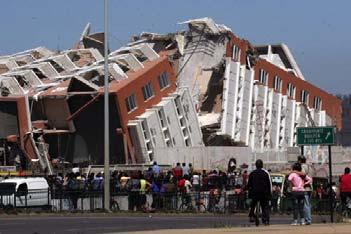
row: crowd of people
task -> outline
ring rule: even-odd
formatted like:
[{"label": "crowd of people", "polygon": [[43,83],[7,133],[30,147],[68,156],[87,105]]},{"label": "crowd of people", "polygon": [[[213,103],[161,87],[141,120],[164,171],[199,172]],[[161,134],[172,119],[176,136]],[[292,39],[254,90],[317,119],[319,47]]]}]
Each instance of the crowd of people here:
[{"label": "crowd of people", "polygon": [[[146,172],[138,171],[119,172],[115,171],[111,174],[110,181],[110,189],[111,195],[120,195],[124,194],[128,195],[128,206],[129,210],[142,210],[148,207],[152,209],[176,209],[176,196],[181,196],[183,202],[189,204],[201,202],[200,192],[205,191],[209,191],[209,199],[213,199],[217,204],[223,190],[232,189],[236,195],[241,197],[240,202],[242,207],[245,200],[246,188],[248,177],[248,173],[246,170],[242,172],[238,170],[231,173],[227,173],[219,170],[205,171],[194,171],[192,164],[181,163],[177,163],[175,167],[168,171],[162,171],[156,161]],[[48,180],[52,193],[56,197],[63,196],[69,199],[71,209],[77,209],[77,201],[80,196],[84,196],[90,193],[102,193],[104,185],[104,177],[103,172],[95,174],[83,175],[79,173],[79,169],[73,168],[72,172],[65,175],[59,174],[56,176],[49,176]],[[147,192],[152,194],[152,200],[151,204],[147,204],[146,197]]]},{"label": "crowd of people", "polygon": [[[250,222],[254,220],[254,210],[258,201],[262,208],[262,222],[268,225],[270,221],[270,211],[277,211],[282,188],[276,183],[272,183],[269,171],[265,170],[262,160],[256,160],[256,169],[249,174],[247,170],[229,168],[234,165],[229,165],[226,172],[218,170],[196,172],[191,164],[177,163],[175,167],[164,172],[156,162],[146,171],[112,172],[110,179],[110,190],[112,195],[118,195],[123,194],[128,196],[128,210],[143,210],[147,209],[158,210],[166,209],[168,210],[177,209],[180,195],[182,203],[201,205],[201,192],[206,191],[209,201],[207,205],[208,210],[220,200],[223,191],[230,191],[235,197],[235,209],[246,209],[247,200],[251,201],[249,214]],[[311,210],[311,199],[312,195],[321,200],[327,198],[328,193],[321,184],[312,189],[312,181],[311,170],[304,156],[299,156],[297,162],[293,164],[290,172],[287,176],[288,190],[292,199],[293,211],[293,220],[292,225],[308,225],[312,223]],[[79,173],[79,169],[75,168],[65,176],[61,174],[47,178],[53,195],[58,196],[65,195],[70,201],[71,210],[77,209],[77,201],[79,197],[90,192],[95,193],[102,193],[104,185],[104,176],[102,172],[95,174],[83,175]],[[351,179],[350,168],[345,168],[345,174],[340,177],[340,195],[343,206],[351,199]],[[152,198],[148,203],[146,194],[151,194]]]}]

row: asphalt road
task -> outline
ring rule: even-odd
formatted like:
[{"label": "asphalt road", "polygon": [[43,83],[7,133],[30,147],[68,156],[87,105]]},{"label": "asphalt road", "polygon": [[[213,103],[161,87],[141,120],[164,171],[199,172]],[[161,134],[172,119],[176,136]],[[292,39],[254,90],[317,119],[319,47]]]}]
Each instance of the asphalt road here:
[{"label": "asphalt road", "polygon": [[[129,215],[105,216],[101,215],[91,216],[78,215],[60,216],[33,216],[11,217],[0,218],[0,234],[44,234],[48,233],[80,234],[111,233],[115,233],[150,230],[171,229],[188,229],[211,228],[236,227],[234,226],[248,227],[254,225],[249,223],[246,215],[173,215],[155,214],[135,215],[133,214]],[[272,216],[271,220],[271,224],[288,224],[292,221],[292,216]],[[313,219],[317,222],[321,222],[325,218],[319,216]]]}]

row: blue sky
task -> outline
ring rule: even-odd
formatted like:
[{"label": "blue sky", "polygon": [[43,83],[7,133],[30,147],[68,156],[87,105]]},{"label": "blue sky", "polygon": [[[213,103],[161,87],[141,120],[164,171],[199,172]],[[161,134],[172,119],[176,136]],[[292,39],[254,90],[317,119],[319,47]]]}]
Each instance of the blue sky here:
[{"label": "blue sky", "polygon": [[[131,35],[146,31],[166,33],[184,28],[176,23],[188,19],[208,16],[213,18],[217,23],[222,23],[230,27],[237,36],[247,39],[254,44],[275,43],[284,42],[289,46],[307,80],[327,91],[333,93],[351,93],[351,84],[350,80],[351,68],[351,16],[349,12],[351,8],[351,1],[347,0],[330,1],[324,0],[296,0],[292,1],[274,0],[185,0],[110,0],[110,44],[113,50],[128,42]],[[92,22],[93,31],[101,31],[103,27],[103,0],[2,0],[0,11],[0,55],[12,53],[39,46],[45,46],[51,49],[69,49],[78,40],[83,29],[87,22]]]}]

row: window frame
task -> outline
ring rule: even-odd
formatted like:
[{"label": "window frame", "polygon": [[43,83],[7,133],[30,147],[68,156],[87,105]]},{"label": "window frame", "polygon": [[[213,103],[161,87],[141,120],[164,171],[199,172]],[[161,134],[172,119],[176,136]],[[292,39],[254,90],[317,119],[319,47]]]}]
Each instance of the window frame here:
[{"label": "window frame", "polygon": [[308,107],[309,103],[309,92],[303,89],[301,91],[301,103],[303,103],[307,105]]},{"label": "window frame", "polygon": [[319,112],[322,108],[322,100],[319,96],[315,96],[314,99],[313,105],[314,109],[318,110]]},{"label": "window frame", "polygon": [[292,98],[293,99],[297,98],[296,97],[296,88],[292,83],[288,83],[287,91],[288,97]]},{"label": "window frame", "polygon": [[170,84],[170,80],[168,72],[162,72],[158,77],[159,86],[161,90],[162,90],[170,86],[171,82]]},{"label": "window frame", "polygon": [[283,81],[282,80],[279,76],[275,76],[274,79],[274,85],[273,83],[274,87],[274,90],[281,92],[282,92]]},{"label": "window frame", "polygon": [[233,44],[232,51],[232,59],[236,62],[240,62],[241,53],[241,49],[235,44]]},{"label": "window frame", "polygon": [[133,111],[138,108],[137,101],[135,93],[134,93],[130,95],[126,98],[125,97],[125,102],[128,113],[132,112]]},{"label": "window frame", "polygon": [[259,72],[259,82],[264,85],[267,85],[268,83],[268,71],[267,73],[264,69],[260,69]]},{"label": "window frame", "polygon": [[152,85],[151,81],[150,81],[142,87],[142,94],[143,92],[144,101],[148,101],[150,99],[155,96],[155,95]]}]

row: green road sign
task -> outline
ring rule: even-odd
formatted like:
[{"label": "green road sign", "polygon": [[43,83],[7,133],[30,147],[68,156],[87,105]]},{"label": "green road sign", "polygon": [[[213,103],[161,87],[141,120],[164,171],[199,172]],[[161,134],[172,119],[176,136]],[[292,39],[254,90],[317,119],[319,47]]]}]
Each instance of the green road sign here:
[{"label": "green road sign", "polygon": [[297,145],[334,145],[335,143],[335,128],[333,127],[298,127],[297,130]]}]

